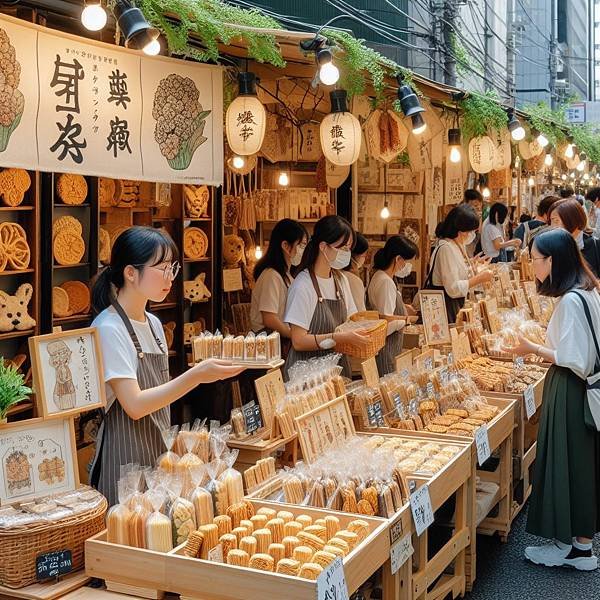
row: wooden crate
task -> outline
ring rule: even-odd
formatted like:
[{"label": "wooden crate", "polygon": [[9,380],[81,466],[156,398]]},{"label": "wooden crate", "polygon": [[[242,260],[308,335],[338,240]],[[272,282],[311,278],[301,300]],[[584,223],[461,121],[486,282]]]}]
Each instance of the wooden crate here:
[{"label": "wooden crate", "polygon": [[[86,541],[86,573],[90,576],[105,579],[109,588],[111,583],[116,583],[119,588],[142,597],[150,597],[141,594],[144,590],[155,593],[165,591],[178,594],[190,600],[263,600],[267,598],[285,598],[289,600],[301,600],[316,596],[316,581],[190,558],[182,555],[183,545],[167,554],[108,543],[105,531]],[[344,570],[349,593],[353,592],[389,559],[390,549],[388,522],[381,518],[360,516],[371,525],[370,535],[349,554],[344,559]],[[315,519],[325,516],[331,512],[307,507],[297,507],[296,512],[310,515]],[[357,516],[343,513],[336,513],[343,528]],[[267,506],[277,509],[277,504],[253,500],[255,507]]]}]

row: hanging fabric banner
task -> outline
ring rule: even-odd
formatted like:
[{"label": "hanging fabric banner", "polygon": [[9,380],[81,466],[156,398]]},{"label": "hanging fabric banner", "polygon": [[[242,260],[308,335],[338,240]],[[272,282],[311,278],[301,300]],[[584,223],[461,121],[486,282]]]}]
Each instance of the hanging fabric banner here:
[{"label": "hanging fabric banner", "polygon": [[6,115],[0,115],[0,165],[55,172],[66,172],[149,181],[200,183],[220,185],[223,179],[222,68],[160,57],[150,58],[124,48],[53,31],[0,14],[0,45],[8,45],[13,62],[10,105]]}]

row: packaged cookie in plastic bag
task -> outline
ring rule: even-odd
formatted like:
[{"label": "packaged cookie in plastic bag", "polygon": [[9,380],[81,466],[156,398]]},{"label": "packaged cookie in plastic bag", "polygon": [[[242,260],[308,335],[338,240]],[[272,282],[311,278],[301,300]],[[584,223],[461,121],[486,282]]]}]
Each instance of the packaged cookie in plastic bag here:
[{"label": "packaged cookie in plastic bag", "polygon": [[166,472],[171,473],[175,472],[177,464],[179,460],[179,455],[172,451],[178,436],[179,427],[176,425],[161,430],[161,434],[166,450],[157,460],[157,467]]},{"label": "packaged cookie in plastic bag", "polygon": [[117,484],[118,503],[109,509],[106,516],[107,534],[107,542],[122,545],[129,545],[129,522],[131,515],[131,511],[128,506],[131,490],[128,488],[126,479],[120,479]]},{"label": "packaged cookie in plastic bag", "polygon": [[233,450],[223,454],[223,459],[227,467],[225,471],[219,475],[219,481],[225,485],[228,506],[242,502],[244,496],[243,479],[241,473],[237,470],[233,468],[239,454],[239,450]]},{"label": "packaged cookie in plastic bag", "polygon": [[205,480],[207,476],[207,468],[204,466],[192,467],[190,471],[194,487],[189,497],[195,509],[195,517],[197,526],[212,523],[215,515],[213,501],[211,493],[203,486]]},{"label": "packaged cookie in plastic bag", "polygon": [[170,496],[171,504],[169,514],[172,522],[173,534],[173,541],[174,545],[179,545],[186,541],[192,531],[196,531],[196,517],[194,504],[188,499],[182,496],[182,491],[184,483],[184,478],[180,475],[170,475],[167,482],[167,490]]}]

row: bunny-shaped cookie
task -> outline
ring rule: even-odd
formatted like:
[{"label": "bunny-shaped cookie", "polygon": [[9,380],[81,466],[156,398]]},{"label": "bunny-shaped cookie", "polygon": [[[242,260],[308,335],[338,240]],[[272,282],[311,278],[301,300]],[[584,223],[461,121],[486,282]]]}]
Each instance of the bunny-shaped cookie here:
[{"label": "bunny-shaped cookie", "polygon": [[24,331],[35,328],[36,322],[28,313],[28,305],[33,293],[33,288],[31,284],[25,283],[18,288],[15,294],[11,296],[5,292],[0,290],[0,332],[9,332],[15,330]]}]

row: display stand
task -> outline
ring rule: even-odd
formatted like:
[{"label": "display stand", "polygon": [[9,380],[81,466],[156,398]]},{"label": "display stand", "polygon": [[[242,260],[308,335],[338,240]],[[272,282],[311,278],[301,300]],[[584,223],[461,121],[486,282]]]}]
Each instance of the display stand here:
[{"label": "display stand", "polygon": [[14,589],[0,586],[0,600],[57,600],[62,598],[67,594],[85,585],[90,581],[90,577],[82,572],[76,572],[63,577],[57,582],[52,581],[43,583],[36,583],[20,589]]}]

